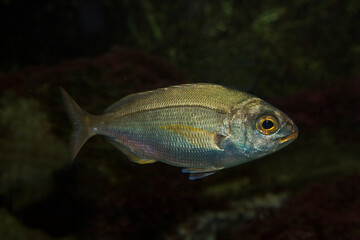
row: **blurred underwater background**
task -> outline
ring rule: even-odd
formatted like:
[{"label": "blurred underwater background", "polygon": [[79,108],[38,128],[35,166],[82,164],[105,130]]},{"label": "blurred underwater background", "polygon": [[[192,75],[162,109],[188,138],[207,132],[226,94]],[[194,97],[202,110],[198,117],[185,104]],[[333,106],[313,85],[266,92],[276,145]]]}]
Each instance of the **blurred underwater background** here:
[{"label": "blurred underwater background", "polygon": [[[319,239],[354,240],[360,238],[360,0],[292,0],[286,1],[274,0],[260,1],[238,0],[211,1],[199,0],[175,0],[171,1],[149,0],[103,0],[41,1],[2,0],[0,4],[0,33],[1,37],[0,84],[0,240],[38,239],[43,240],[110,240],[115,239],[216,240],[245,239],[249,240],[272,239],[286,240]],[[98,135],[87,142],[74,162],[70,162],[68,144],[72,128],[58,91],[61,85],[84,109],[95,114],[101,114],[104,109],[126,95],[172,85],[196,82],[215,83],[252,93],[279,108],[291,117],[299,128],[299,138],[289,146],[265,158],[224,170],[212,176],[190,182],[179,168],[159,163],[144,165],[135,164]]]}]

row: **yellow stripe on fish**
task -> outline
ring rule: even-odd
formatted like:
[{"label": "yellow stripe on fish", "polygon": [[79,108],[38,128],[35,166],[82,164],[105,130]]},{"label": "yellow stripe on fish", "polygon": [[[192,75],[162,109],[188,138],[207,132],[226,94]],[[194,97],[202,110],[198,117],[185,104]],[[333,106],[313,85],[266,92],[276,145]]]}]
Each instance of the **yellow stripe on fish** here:
[{"label": "yellow stripe on fish", "polygon": [[189,143],[197,147],[202,148],[217,150],[222,150],[220,146],[219,147],[221,140],[225,138],[226,137],[212,132],[207,131],[202,129],[189,126],[175,125],[165,125],[160,128],[162,128],[168,130],[180,136],[185,138]]}]

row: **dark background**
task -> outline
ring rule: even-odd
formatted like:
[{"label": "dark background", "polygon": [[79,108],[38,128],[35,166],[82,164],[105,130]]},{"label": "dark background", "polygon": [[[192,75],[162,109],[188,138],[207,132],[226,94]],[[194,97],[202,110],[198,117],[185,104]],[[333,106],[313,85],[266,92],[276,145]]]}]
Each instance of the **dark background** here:
[{"label": "dark background", "polygon": [[[203,0],[143,1],[118,0],[28,1],[2,0],[0,7],[0,239],[7,239],[251,239],[360,239],[360,87],[360,2],[356,0],[327,0],[207,1]],[[95,137],[86,144],[75,161],[69,163],[68,142],[71,131],[71,124],[66,115],[58,90],[61,85],[83,108],[92,113],[99,114],[112,103],[129,94],[171,85],[192,82],[211,82],[249,92],[263,98],[288,114],[299,125],[300,137],[288,147],[263,159],[222,171],[216,175],[192,182],[177,168],[158,163],[144,166],[133,163],[100,137]]]}]

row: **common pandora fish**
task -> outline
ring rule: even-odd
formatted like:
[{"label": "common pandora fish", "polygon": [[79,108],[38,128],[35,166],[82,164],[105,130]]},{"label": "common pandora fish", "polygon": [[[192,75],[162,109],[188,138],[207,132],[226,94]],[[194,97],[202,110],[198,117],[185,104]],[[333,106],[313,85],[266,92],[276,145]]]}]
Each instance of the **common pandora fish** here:
[{"label": "common pandora fish", "polygon": [[104,135],[117,148],[125,154],[133,161],[140,164],[154,163],[158,161],[182,168],[182,172],[190,174],[188,178],[192,180],[210,175],[220,170],[244,163],[251,160],[261,158],[282,148],[298,137],[298,129],[291,119],[281,111],[255,96],[218,85],[210,84],[186,84],[130,95],[125,97],[106,109],[103,115],[91,115],[81,109],[69,95],[61,88],[61,92],[69,114],[74,126],[71,154],[74,159],[85,142],[94,135]]}]

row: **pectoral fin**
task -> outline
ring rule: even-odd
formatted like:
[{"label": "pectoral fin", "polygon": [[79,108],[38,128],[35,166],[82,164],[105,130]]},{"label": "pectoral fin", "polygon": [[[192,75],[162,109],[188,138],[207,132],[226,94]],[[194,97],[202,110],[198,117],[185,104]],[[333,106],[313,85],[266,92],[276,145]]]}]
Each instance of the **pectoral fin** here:
[{"label": "pectoral fin", "polygon": [[198,128],[189,126],[177,125],[163,125],[162,128],[170,131],[184,138],[191,144],[197,147],[200,147],[208,149],[218,150],[222,150],[221,144],[222,142],[226,137],[222,135],[208,131]]},{"label": "pectoral fin", "polygon": [[218,168],[212,167],[210,168],[188,168],[182,169],[182,172],[185,173],[190,173],[189,176],[189,180],[194,180],[215,174],[215,173],[224,168]]}]

